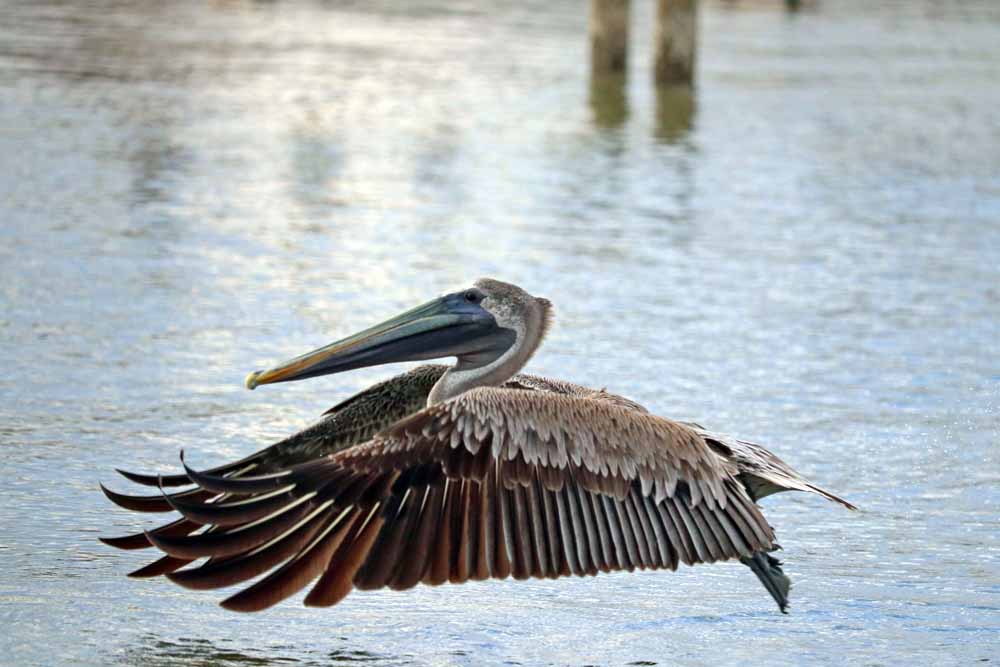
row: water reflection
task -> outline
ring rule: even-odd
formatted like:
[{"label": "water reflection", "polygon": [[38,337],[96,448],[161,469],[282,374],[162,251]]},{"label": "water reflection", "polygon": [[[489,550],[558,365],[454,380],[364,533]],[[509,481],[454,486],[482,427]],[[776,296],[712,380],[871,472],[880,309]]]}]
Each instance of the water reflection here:
[{"label": "water reflection", "polygon": [[[27,3],[16,12],[6,12],[2,35],[9,48],[4,55],[15,57],[19,66],[5,75],[30,73],[58,77],[74,83],[120,82],[149,78],[173,80],[184,76],[184,69],[174,67],[176,53],[162,53],[163,58],[152,57],[162,45],[161,37],[165,13],[159,4],[127,3],[123,7],[107,6],[77,11],[75,3],[57,2]],[[45,22],[49,27],[43,31],[32,30],[38,22]],[[128,23],[128,30],[115,23],[118,17]]]},{"label": "water reflection", "polygon": [[[623,77],[587,80],[585,8],[578,3],[374,3],[55,2],[4,2],[0,30],[0,153],[11,157],[0,172],[5,218],[0,224],[0,329],[13,347],[0,380],[4,478],[0,654],[11,664],[102,664],[423,663],[619,664],[664,653],[665,635],[677,664],[726,664],[780,651],[790,662],[964,664],[997,653],[995,537],[997,446],[995,359],[1000,205],[996,70],[1000,5],[992,1],[822,4],[787,21],[780,2],[705,3],[699,89],[653,89],[640,55],[631,87]],[[323,613],[290,605],[259,617],[225,615],[207,597],[123,577],[145,560],[99,549],[93,534],[136,528],[93,488],[119,464],[173,471],[181,447],[212,461],[231,460],[306,424],[330,404],[398,369],[381,369],[251,394],[239,388],[246,371],[316,345],[484,273],[500,275],[557,301],[557,325],[531,370],[624,392],[659,412],[762,439],[799,467],[867,508],[850,519],[798,498],[767,499],[797,585],[791,619],[762,615],[757,584],[723,567],[553,582],[511,582],[371,596]],[[633,15],[653,16],[648,0]],[[845,573],[844,552],[859,562]]]},{"label": "water reflection", "polygon": [[291,190],[291,199],[301,207],[301,217],[317,222],[327,220],[336,208],[344,203],[338,192],[338,179],[345,169],[347,158],[347,152],[342,139],[337,133],[327,128],[319,113],[310,109],[305,120],[291,130],[288,143],[290,153],[291,171],[288,186]]},{"label": "water reflection", "polygon": [[[191,158],[186,149],[171,137],[171,127],[168,119],[161,117],[149,117],[142,121],[145,128],[138,139],[135,148],[129,153],[129,160],[133,166],[130,204],[134,207],[167,202],[175,196],[173,190],[177,179],[182,173]],[[141,233],[140,230],[130,230],[134,233]]]},{"label": "water reflection", "polygon": [[467,195],[465,173],[459,168],[463,150],[462,133],[456,122],[450,121],[442,121],[424,131],[416,144],[412,161],[412,175],[411,179],[414,198],[436,208],[441,206],[447,213],[459,209],[463,200]]},{"label": "water reflection", "polygon": [[120,665],[133,667],[250,667],[287,664],[310,666],[317,665],[355,665],[373,663],[388,665],[403,663],[400,657],[352,647],[348,638],[324,638],[325,642],[342,644],[341,648],[325,651],[305,649],[279,644],[272,644],[256,649],[227,644],[236,644],[227,640],[214,641],[198,638],[165,639],[148,633],[140,638],[137,645],[125,649],[124,653],[115,661]]},{"label": "water reflection", "polygon": [[152,635],[143,637],[139,646],[127,649],[117,662],[122,665],[148,667],[174,667],[194,665],[201,667],[241,667],[298,662],[297,660],[284,658],[272,650],[262,655],[226,648],[219,648],[211,642],[203,639],[190,639],[184,638],[174,641],[159,639]]},{"label": "water reflection", "polygon": [[598,128],[607,129],[617,128],[624,124],[628,117],[628,107],[626,91],[626,75],[622,73],[603,73],[594,72],[590,78],[589,101],[593,122]]},{"label": "water reflection", "polygon": [[656,118],[654,136],[660,141],[667,143],[673,143],[682,139],[691,131],[696,110],[695,90],[690,86],[684,85],[666,85],[656,87],[655,118]]}]

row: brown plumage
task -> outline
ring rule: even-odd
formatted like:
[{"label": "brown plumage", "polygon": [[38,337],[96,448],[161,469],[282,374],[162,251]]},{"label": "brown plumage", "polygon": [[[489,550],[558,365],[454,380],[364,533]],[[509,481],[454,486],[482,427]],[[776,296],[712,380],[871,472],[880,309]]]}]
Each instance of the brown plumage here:
[{"label": "brown plumage", "polygon": [[[483,361],[482,344],[452,368],[428,364],[381,383],[332,408],[316,425],[241,461],[206,471],[163,477],[122,473],[139,484],[195,487],[179,493],[131,497],[105,490],[112,502],[136,511],[178,511],[182,518],[157,530],[104,541],[124,549],[155,545],[167,555],[132,574],[139,577],[163,575],[188,588],[213,589],[263,578],[222,602],[229,610],[252,611],[266,608],[312,584],[306,605],[334,605],[353,589],[406,588],[493,578],[547,578],[634,569],[676,569],[678,565],[739,559],[753,570],[784,612],[789,582],[774,557],[774,534],[755,501],[779,490],[811,491],[853,509],[849,503],[812,485],[763,447],[649,414],[643,407],[623,397],[569,383],[516,373],[539,344],[550,320],[548,303],[497,281],[480,281],[473,289],[498,328],[515,334],[490,332],[491,341],[503,341],[494,358]],[[282,381],[289,372],[283,368],[251,376],[252,382]],[[323,358],[349,354],[352,348],[339,344]],[[467,312],[471,305],[448,303],[453,311]],[[204,557],[201,565],[180,569]],[[303,373],[299,357],[294,373]]]}]

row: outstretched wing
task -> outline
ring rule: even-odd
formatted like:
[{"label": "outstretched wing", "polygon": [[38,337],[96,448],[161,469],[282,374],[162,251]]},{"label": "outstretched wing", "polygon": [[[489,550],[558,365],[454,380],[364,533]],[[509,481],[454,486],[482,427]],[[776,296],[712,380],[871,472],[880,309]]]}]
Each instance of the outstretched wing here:
[{"label": "outstretched wing", "polygon": [[187,522],[208,527],[198,534],[150,534],[150,540],[175,560],[209,559],[200,566],[167,574],[174,582],[196,589],[224,587],[267,575],[222,603],[227,608],[249,612],[271,606],[315,581],[305,604],[320,606],[333,605],[354,589],[394,588],[491,578],[555,577],[640,568],[676,568],[679,562],[690,564],[750,556],[774,548],[772,530],[735,476],[736,470],[689,427],[604,400],[507,388],[480,388],[407,417],[367,443],[269,475],[236,478],[186,471],[199,488],[193,495],[169,499]]},{"label": "outstretched wing", "polygon": [[696,424],[689,424],[701,436],[710,447],[733,464],[738,471],[740,478],[755,501],[772,494],[787,491],[802,491],[816,494],[852,510],[858,509],[854,504],[810,482],[773,453],[759,445],[730,436],[712,432]]},{"label": "outstretched wing", "polygon": [[[422,365],[371,386],[327,410],[319,421],[292,435],[247,457],[209,470],[210,474],[235,478],[271,473],[326,456],[369,440],[377,433],[425,407],[428,393],[448,367],[437,364]],[[571,383],[534,376],[519,374],[504,384],[509,387],[568,394],[611,401],[645,411],[639,405],[618,396]],[[103,492],[115,504],[133,511],[159,513],[171,512],[173,508],[163,494],[132,495],[116,492],[102,485]],[[131,481],[144,486],[179,487],[193,483],[187,474],[160,475],[137,473],[119,469],[120,474]],[[140,549],[152,546],[144,533],[102,539],[106,544],[123,549]],[[154,534],[190,534],[199,526],[183,519],[152,530]],[[180,568],[184,563],[165,558],[157,567],[147,567],[130,574],[137,577],[156,576],[168,571],[166,567]],[[202,491],[191,489],[170,496],[178,501],[210,498]]]},{"label": "outstretched wing", "polygon": [[[446,369],[444,365],[423,365],[376,384],[331,408],[318,422],[279,442],[238,461],[213,468],[209,474],[235,479],[286,470],[296,465],[334,453],[368,440],[381,430],[424,407],[428,393]],[[147,495],[126,495],[101,486],[110,501],[126,509],[142,512],[169,512],[173,511],[172,501],[180,503],[197,500],[219,502],[219,496],[200,489],[183,490],[167,496],[162,493]],[[108,545],[124,549],[140,549],[153,546],[147,535],[187,535],[199,529],[202,524],[182,518],[145,533],[139,533],[117,537],[101,538]],[[165,475],[151,475],[118,470],[127,479],[145,486],[177,487],[193,484],[187,474]],[[192,560],[165,557],[130,574],[135,577],[148,577],[161,575],[186,565]]]}]

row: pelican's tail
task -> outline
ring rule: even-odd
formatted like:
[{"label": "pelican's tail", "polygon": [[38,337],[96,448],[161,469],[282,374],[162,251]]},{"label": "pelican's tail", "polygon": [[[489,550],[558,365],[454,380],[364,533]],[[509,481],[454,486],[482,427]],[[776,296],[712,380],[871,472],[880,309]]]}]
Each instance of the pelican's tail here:
[{"label": "pelican's tail", "polygon": [[787,614],[787,609],[789,605],[788,595],[791,587],[791,581],[781,568],[781,561],[765,552],[758,551],[749,557],[743,557],[739,560],[751,569],[778,605],[781,612]]}]

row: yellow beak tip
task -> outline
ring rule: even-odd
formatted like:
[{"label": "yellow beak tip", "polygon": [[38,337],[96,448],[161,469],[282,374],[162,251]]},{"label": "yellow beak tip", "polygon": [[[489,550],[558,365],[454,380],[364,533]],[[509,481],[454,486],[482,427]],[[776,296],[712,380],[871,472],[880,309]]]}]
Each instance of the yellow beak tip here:
[{"label": "yellow beak tip", "polygon": [[254,390],[258,385],[257,381],[258,377],[262,374],[262,371],[254,371],[247,375],[244,382],[247,389]]}]

